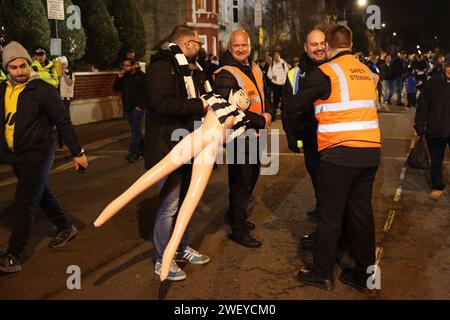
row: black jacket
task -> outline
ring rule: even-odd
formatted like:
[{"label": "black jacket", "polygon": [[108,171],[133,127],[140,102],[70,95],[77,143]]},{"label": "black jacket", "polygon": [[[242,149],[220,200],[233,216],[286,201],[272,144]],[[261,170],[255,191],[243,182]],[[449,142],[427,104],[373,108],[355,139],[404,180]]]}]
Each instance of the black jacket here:
[{"label": "black jacket", "polygon": [[[290,104],[295,104],[297,100],[293,99],[293,89],[289,79],[284,86],[281,110],[283,128],[286,133],[289,149],[294,152],[300,153],[300,150],[297,145],[297,141],[303,139],[301,138],[307,135],[316,134],[317,126],[318,122],[315,117],[314,106],[312,102],[308,102],[304,112],[300,111],[290,115],[290,110],[296,110],[297,106]],[[301,58],[299,66],[302,75],[299,80],[299,92],[303,91],[303,84],[306,79],[314,75],[313,71],[318,69],[316,68],[321,64],[315,63],[305,52]]]},{"label": "black jacket", "polygon": [[53,126],[55,125],[73,155],[77,155],[81,152],[82,148],[76,134],[69,116],[56,89],[51,85],[39,79],[29,81],[25,88],[20,94],[18,102],[14,135],[14,152],[10,151],[6,145],[5,138],[5,103],[4,99],[7,85],[6,82],[0,83],[0,157],[4,163],[15,164],[19,165],[27,163],[39,163],[47,158],[51,150],[54,146]]},{"label": "black jacket", "polygon": [[[180,140],[172,141],[172,135],[176,129],[184,129],[190,132],[194,131],[194,121],[200,121],[205,114],[201,98],[189,99],[186,89],[182,72],[178,66],[174,55],[170,50],[161,48],[159,52],[153,56],[146,75],[147,79],[147,90],[148,102],[146,105],[146,120],[145,143],[144,155],[146,168],[149,169],[165,157],[178,142]],[[199,95],[206,93],[205,86],[207,75],[197,69],[192,74]]]},{"label": "black jacket", "polygon": [[387,80],[393,80],[392,71],[392,62],[389,66],[384,60],[383,62],[379,64],[380,74],[380,81]]},{"label": "black jacket", "polygon": [[450,138],[450,81],[445,76],[443,72],[433,74],[433,77],[425,84],[418,101],[418,106],[415,118],[415,128],[419,136],[421,136],[425,133],[428,137]]},{"label": "black jacket", "polygon": [[393,78],[393,79],[402,78],[405,74],[407,70],[406,64],[407,63],[399,58],[397,58],[393,60],[391,67],[391,74]]},{"label": "black jacket", "polygon": [[146,90],[146,80],[145,75],[142,71],[138,69],[134,74],[128,73],[121,78],[117,76],[114,83],[113,88],[114,92],[121,92],[122,100],[123,107],[125,112],[129,112],[134,110],[137,106],[138,107],[143,110],[145,106]]},{"label": "black jacket", "polygon": [[[224,70],[215,75],[215,84],[216,92],[220,95],[227,101],[231,90],[236,91],[241,89],[235,77],[229,72]],[[233,59],[229,51],[227,51],[220,59],[221,62],[220,67],[227,66],[237,67],[251,79],[256,86],[256,81],[253,75],[251,65],[247,66],[240,64]],[[264,129],[266,125],[265,117],[259,114],[248,111],[245,111],[246,119],[244,119],[248,121],[248,127],[258,130],[259,129]],[[266,100],[263,105],[267,106]],[[260,93],[262,96],[263,92]]]}]

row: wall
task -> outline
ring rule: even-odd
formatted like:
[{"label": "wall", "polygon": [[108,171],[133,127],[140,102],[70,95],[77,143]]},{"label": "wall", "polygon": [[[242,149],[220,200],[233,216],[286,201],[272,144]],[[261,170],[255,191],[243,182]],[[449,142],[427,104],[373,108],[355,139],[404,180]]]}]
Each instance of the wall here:
[{"label": "wall", "polygon": [[120,93],[115,93],[112,88],[117,72],[94,72],[90,73],[84,72],[79,73],[75,73],[75,95],[71,105],[71,115],[73,124],[77,125],[101,121],[122,117],[123,113],[121,102]]}]

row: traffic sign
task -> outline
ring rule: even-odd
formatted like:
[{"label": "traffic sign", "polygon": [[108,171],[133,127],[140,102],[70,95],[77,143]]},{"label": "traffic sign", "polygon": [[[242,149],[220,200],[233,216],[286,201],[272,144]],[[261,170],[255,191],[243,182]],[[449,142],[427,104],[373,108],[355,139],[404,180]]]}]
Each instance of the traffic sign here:
[{"label": "traffic sign", "polygon": [[47,0],[47,7],[48,19],[55,20],[65,20],[64,5],[64,0]]}]

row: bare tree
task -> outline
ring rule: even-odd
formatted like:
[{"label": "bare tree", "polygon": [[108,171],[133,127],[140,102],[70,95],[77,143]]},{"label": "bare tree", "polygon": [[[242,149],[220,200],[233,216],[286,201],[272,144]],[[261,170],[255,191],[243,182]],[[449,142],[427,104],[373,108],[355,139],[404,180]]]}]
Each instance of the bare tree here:
[{"label": "bare tree", "polygon": [[288,58],[298,55],[303,51],[303,45],[306,35],[310,30],[316,28],[325,29],[334,21],[333,11],[335,11],[335,1],[313,0],[269,0],[266,2],[264,22],[266,28],[270,33],[270,51],[281,51],[283,55]]}]

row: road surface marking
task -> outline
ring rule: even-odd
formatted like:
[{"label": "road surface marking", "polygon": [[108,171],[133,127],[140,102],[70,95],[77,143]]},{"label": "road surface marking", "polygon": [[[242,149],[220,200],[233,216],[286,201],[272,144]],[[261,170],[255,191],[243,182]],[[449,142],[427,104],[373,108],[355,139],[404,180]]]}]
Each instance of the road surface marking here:
[{"label": "road surface marking", "polygon": [[379,266],[380,264],[383,252],[383,247],[377,247],[376,250],[376,264],[374,265]]},{"label": "road surface marking", "polygon": [[[50,171],[49,174],[59,173],[70,169],[74,169],[74,164],[73,162],[69,162],[67,163],[62,165]],[[0,182],[0,188],[3,187],[11,185],[17,183],[17,179],[16,177],[12,177]],[[102,158],[110,158],[107,156],[89,156],[87,157],[89,162],[92,161]]]},{"label": "road surface marking", "polygon": [[393,223],[395,216],[395,210],[391,210],[388,215],[388,217],[383,230],[385,232],[389,232]]},{"label": "road surface marking", "polygon": [[[71,169],[74,169],[75,171],[74,162],[72,161],[67,163],[66,163],[55,168],[50,172],[50,174],[57,173]],[[100,158],[108,158],[108,156],[87,156],[88,163],[89,162],[96,160]]]}]

